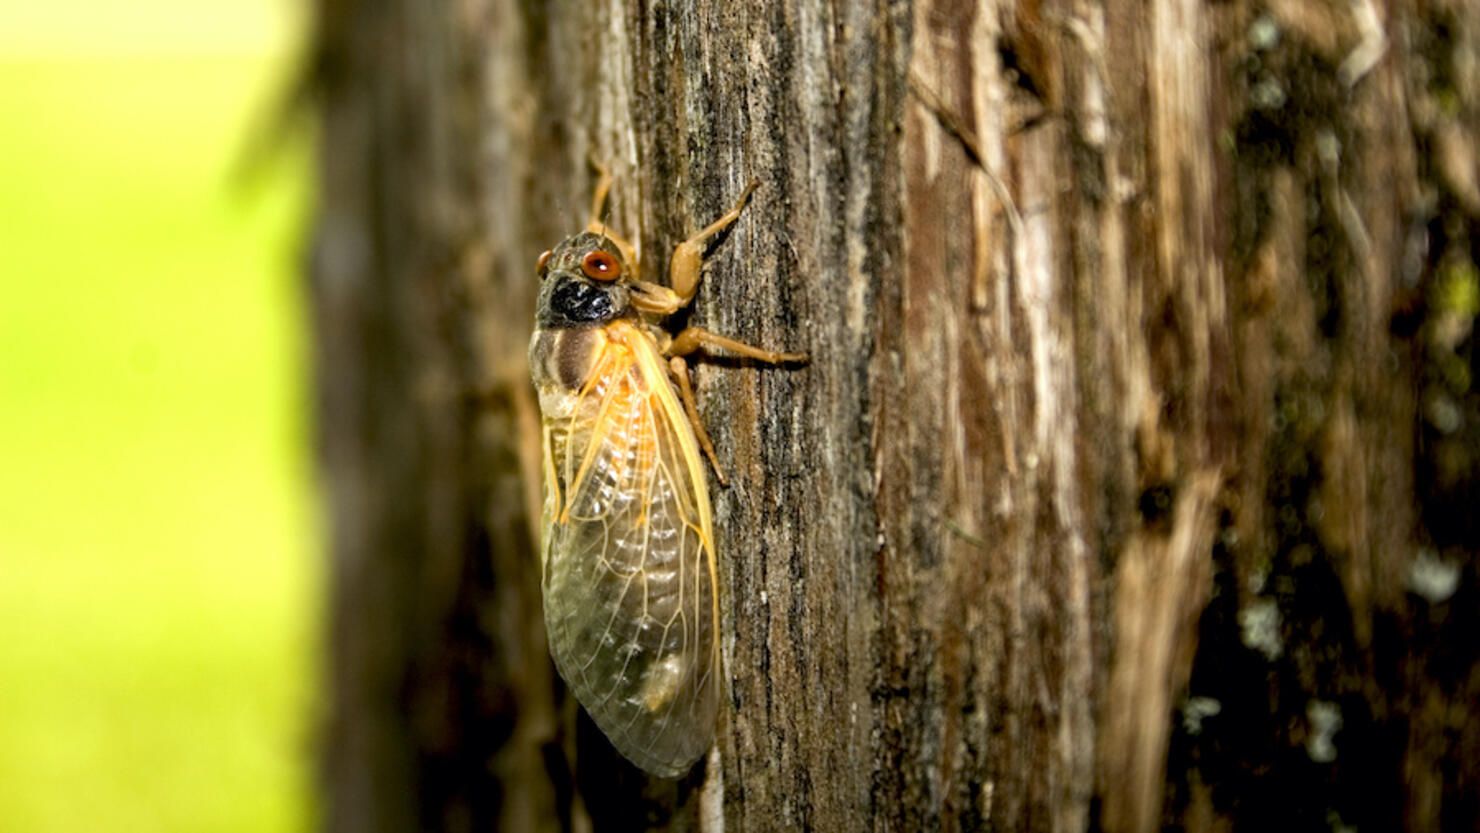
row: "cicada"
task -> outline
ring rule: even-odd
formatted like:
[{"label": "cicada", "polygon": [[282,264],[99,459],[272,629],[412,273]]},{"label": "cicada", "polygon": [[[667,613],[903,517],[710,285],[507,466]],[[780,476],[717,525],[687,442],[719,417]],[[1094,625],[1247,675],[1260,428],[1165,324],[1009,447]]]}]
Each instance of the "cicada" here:
[{"label": "cicada", "polygon": [[576,697],[618,751],[645,770],[665,778],[681,775],[712,746],[721,683],[719,617],[713,523],[701,446],[725,482],[710,441],[698,418],[684,356],[702,347],[717,347],[767,363],[805,362],[805,355],[764,350],[690,326],[674,338],[661,325],[662,319],[689,304],[697,290],[705,242],[738,219],[754,185],[724,215],[674,248],[668,287],[642,280],[631,245],[604,227],[599,217],[611,179],[602,169],[587,230],[570,237],[538,259],[541,286],[528,358],[541,409],[545,493],[542,517],[542,592],[549,645],[556,667]]}]

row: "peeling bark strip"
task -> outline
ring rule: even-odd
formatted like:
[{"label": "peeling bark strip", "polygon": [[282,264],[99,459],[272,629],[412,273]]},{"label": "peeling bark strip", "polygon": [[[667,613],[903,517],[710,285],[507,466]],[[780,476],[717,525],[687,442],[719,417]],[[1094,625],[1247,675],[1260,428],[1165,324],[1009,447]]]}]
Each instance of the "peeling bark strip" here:
[{"label": "peeling bark strip", "polygon": [[[323,104],[322,199],[313,270],[322,450],[333,522],[332,654],[325,764],[330,830],[1194,830],[1268,827],[1459,830],[1480,826],[1480,512],[1480,355],[1473,330],[1480,298],[1480,2],[950,2],[809,3],[322,0],[313,76]],[[687,323],[812,355],[797,373],[696,365],[698,403],[733,485],[714,494],[726,689],[715,750],[686,780],[651,780],[621,761],[565,694],[546,656],[531,526],[530,392],[522,357],[533,317],[536,255],[584,223],[594,156],[613,167],[612,226],[631,231],[649,266],[759,179],[754,201],[712,254]]]}]

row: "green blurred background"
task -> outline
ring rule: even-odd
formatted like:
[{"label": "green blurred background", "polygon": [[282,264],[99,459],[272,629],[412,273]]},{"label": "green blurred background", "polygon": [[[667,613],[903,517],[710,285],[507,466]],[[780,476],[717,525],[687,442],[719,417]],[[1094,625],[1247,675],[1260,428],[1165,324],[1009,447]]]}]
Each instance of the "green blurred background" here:
[{"label": "green blurred background", "polygon": [[297,68],[306,17],[289,0],[0,0],[0,831],[301,831],[315,825],[313,790],[322,563],[309,438],[303,261],[311,137],[301,130],[243,172],[251,136],[263,133]]}]

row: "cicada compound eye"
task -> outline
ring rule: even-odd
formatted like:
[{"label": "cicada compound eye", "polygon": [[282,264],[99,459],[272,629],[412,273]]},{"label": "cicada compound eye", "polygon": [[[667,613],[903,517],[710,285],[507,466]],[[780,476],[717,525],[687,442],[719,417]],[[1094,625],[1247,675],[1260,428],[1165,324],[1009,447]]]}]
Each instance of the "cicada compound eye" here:
[{"label": "cicada compound eye", "polygon": [[582,272],[591,279],[601,281],[615,281],[620,275],[620,266],[616,258],[608,252],[600,250],[596,250],[585,255],[581,262]]},{"label": "cicada compound eye", "polygon": [[539,256],[536,268],[537,274],[543,277],[552,252],[550,250],[546,250]]}]

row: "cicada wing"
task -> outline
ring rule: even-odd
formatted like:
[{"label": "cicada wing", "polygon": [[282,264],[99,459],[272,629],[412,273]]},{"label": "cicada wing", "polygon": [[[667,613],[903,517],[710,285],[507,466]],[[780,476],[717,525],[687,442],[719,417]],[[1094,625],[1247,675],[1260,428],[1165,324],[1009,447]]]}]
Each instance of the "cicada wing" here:
[{"label": "cicada wing", "polygon": [[646,770],[670,778],[686,771],[712,744],[718,692],[713,555],[707,496],[693,436],[666,378],[652,379],[656,353],[616,364],[601,363],[603,377],[588,387],[565,431],[552,431],[545,450],[553,460],[546,468],[553,481],[547,510],[543,581],[545,617],[551,651],[559,671],[586,710],[620,752]]}]

